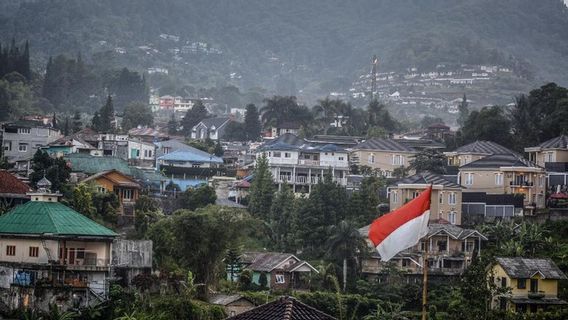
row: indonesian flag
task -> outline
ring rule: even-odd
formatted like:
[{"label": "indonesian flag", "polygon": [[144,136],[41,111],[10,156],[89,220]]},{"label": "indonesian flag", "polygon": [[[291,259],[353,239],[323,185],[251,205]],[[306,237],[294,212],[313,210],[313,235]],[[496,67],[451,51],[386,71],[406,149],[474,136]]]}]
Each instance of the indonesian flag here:
[{"label": "indonesian flag", "polygon": [[378,218],[371,224],[368,235],[381,257],[381,261],[388,261],[394,256],[401,251],[416,245],[420,239],[427,235],[428,231],[428,224],[430,213],[431,195],[432,187],[430,186],[417,197],[403,206],[385,215]]}]

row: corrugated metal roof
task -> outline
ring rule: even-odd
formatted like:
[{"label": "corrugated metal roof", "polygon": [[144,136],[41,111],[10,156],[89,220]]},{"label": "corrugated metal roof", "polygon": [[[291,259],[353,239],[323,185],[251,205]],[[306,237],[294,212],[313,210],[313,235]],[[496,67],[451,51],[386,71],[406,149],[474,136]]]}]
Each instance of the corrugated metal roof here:
[{"label": "corrugated metal roof", "polygon": [[567,279],[566,275],[562,272],[552,260],[548,259],[527,258],[517,257],[497,257],[496,260],[511,278],[530,278],[537,273],[541,273],[544,278],[549,279]]},{"label": "corrugated metal roof", "polygon": [[48,202],[32,201],[16,207],[0,217],[0,234],[44,235],[45,234],[51,234],[55,236],[75,236],[98,237],[117,237],[116,233],[86,217],[70,208],[58,202]]},{"label": "corrugated metal roof", "polygon": [[223,159],[214,155],[207,153],[197,149],[193,148],[195,150],[178,150],[164,155],[158,158],[158,160],[177,161],[203,162],[216,163],[221,164],[223,163]]},{"label": "corrugated metal roof", "polygon": [[356,150],[369,150],[388,151],[411,152],[416,152],[416,150],[410,147],[396,141],[392,139],[388,139],[372,138],[356,145],[353,149]]},{"label": "corrugated metal roof", "polygon": [[247,268],[251,270],[258,271],[262,271],[269,272],[275,268],[275,267],[288,259],[294,255],[287,253],[265,252],[248,252],[243,254],[242,260],[246,263],[251,263]]},{"label": "corrugated metal roof", "polygon": [[304,139],[300,138],[293,134],[287,133],[279,137],[260,146],[258,150],[276,150],[278,151],[293,150],[309,152],[346,152],[344,149],[334,144],[330,144],[328,143],[324,144],[312,143]]},{"label": "corrugated metal roof", "polygon": [[453,152],[458,153],[462,153],[483,154],[489,155],[498,154],[515,154],[517,153],[497,143],[490,141],[479,140],[463,146],[458,148]]},{"label": "corrugated metal roof", "polygon": [[226,318],[233,320],[303,320],[335,320],[335,318],[301,302],[291,297],[281,297],[281,298],[248,311],[232,317]]}]

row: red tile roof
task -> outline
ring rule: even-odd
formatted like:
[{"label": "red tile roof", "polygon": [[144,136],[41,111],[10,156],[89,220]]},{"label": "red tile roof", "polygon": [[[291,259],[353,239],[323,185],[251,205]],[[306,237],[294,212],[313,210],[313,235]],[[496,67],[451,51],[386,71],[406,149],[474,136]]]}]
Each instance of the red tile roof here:
[{"label": "red tile roof", "polygon": [[0,194],[6,193],[7,194],[25,194],[31,191],[31,189],[29,186],[7,171],[5,170],[0,170]]}]

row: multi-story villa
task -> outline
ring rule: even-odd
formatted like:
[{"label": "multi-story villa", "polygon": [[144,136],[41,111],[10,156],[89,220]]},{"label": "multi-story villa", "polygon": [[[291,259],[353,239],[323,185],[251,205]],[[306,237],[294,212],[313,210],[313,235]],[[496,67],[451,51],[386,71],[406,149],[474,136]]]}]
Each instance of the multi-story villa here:
[{"label": "multi-story villa", "polygon": [[448,160],[448,165],[453,166],[462,166],[474,161],[478,160],[491,155],[500,154],[515,154],[515,152],[509,149],[494,142],[490,141],[475,141],[475,142],[462,146],[453,151],[444,153]]},{"label": "multi-story villa", "polygon": [[292,134],[284,134],[273,140],[266,143],[257,149],[257,160],[263,153],[267,156],[270,168],[274,181],[280,187],[285,183],[293,187],[294,192],[300,193],[310,193],[313,185],[323,178],[326,173],[330,174],[333,180],[346,187],[347,181],[346,177],[349,171],[348,152],[338,146],[331,144],[322,145],[312,144]]},{"label": "multi-story villa", "polygon": [[417,152],[416,150],[392,139],[383,139],[373,138],[358,144],[352,148],[350,155],[351,164],[359,166],[367,166],[380,171],[385,177],[392,177],[395,169],[408,166],[410,162]]},{"label": "multi-story villa", "polygon": [[526,153],[527,151],[530,160],[536,163],[537,165],[545,168],[547,172],[548,186],[552,188],[555,192],[559,185],[564,190],[568,184],[568,135],[562,135],[560,136],[549,140],[542,143],[535,147],[524,148]]}]

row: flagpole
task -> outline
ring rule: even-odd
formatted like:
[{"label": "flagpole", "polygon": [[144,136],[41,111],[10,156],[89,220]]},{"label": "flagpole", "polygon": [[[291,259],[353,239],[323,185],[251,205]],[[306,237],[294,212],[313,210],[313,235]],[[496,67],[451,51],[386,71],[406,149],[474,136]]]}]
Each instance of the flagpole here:
[{"label": "flagpole", "polygon": [[[425,243],[425,249],[423,253],[423,279],[422,302],[422,320],[427,320],[427,307],[428,299],[427,301],[428,287],[428,257],[429,243],[427,240]],[[433,183],[431,183],[430,188],[431,188],[430,199],[430,209],[431,207],[432,201],[433,187]]]}]

